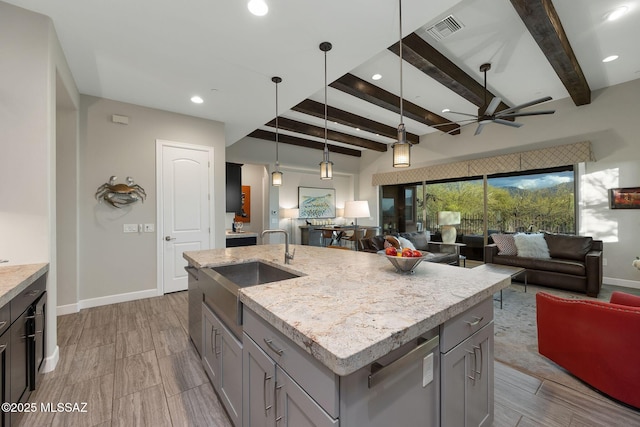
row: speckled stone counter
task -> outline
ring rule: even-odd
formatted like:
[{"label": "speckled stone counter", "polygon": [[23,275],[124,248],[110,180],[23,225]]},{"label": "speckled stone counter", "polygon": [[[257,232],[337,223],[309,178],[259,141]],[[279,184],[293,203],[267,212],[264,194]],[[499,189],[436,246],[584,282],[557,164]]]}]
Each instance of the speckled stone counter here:
[{"label": "speckled stone counter", "polygon": [[472,307],[510,284],[510,276],[492,273],[478,273],[470,269],[425,262],[420,264],[413,275],[399,275],[383,255],[316,247],[291,245],[290,251],[296,250],[294,259],[290,265],[284,265],[284,244],[185,252],[184,256],[191,265],[199,268],[255,260],[263,260],[303,275],[302,277],[241,289],[239,297],[241,302],[338,375],[347,375],[389,353],[393,350]]},{"label": "speckled stone counter", "polygon": [[40,264],[12,265],[0,267],[0,308],[10,301],[16,296],[49,270],[49,265],[45,263]]}]

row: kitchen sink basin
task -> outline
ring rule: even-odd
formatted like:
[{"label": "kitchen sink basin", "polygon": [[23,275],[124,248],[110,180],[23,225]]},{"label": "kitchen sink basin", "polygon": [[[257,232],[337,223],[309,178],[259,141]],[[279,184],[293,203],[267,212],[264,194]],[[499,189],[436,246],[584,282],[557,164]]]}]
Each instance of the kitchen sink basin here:
[{"label": "kitchen sink basin", "polygon": [[303,276],[261,261],[251,261],[214,267],[202,268],[199,285],[204,295],[204,302],[223,322],[238,339],[242,340],[242,305],[238,297],[239,290],[243,288],[295,278]]},{"label": "kitchen sink basin", "polygon": [[258,261],[248,262],[217,267],[210,268],[215,271],[241,288],[274,282],[294,278],[301,276],[266,263]]}]

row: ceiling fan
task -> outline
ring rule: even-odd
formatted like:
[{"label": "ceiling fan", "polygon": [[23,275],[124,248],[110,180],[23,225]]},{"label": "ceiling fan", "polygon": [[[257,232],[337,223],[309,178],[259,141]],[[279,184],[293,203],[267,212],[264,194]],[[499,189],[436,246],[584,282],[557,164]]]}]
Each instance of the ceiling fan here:
[{"label": "ceiling fan", "polygon": [[479,107],[477,115],[451,111],[450,113],[473,117],[473,119],[467,119],[457,123],[463,126],[476,122],[479,123],[474,135],[479,135],[486,124],[495,123],[518,128],[524,124],[509,120],[518,117],[550,114],[554,114],[556,110],[546,110],[527,112],[521,112],[519,110],[551,100],[549,96],[538,99],[496,112],[496,110],[502,101],[500,97],[495,96],[487,106],[487,71],[491,69],[491,63],[485,63],[480,66],[480,71],[484,73],[484,101],[483,106]]}]

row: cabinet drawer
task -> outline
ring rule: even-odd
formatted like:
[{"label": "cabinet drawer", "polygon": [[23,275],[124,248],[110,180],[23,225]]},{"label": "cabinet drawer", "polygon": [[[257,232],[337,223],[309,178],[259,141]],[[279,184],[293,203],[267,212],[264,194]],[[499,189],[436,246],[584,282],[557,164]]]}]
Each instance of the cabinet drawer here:
[{"label": "cabinet drawer", "polygon": [[6,304],[1,308],[0,309],[0,335],[6,331],[10,325],[11,321],[10,312],[10,302]]},{"label": "cabinet drawer", "polygon": [[252,338],[264,352],[268,355],[284,370],[332,417],[338,418],[339,408],[338,389],[339,385],[338,376],[266,322],[244,306],[243,319],[244,332]]},{"label": "cabinet drawer", "polygon": [[489,298],[464,312],[445,322],[441,327],[440,337],[441,339],[441,352],[445,353],[476,332],[493,320],[493,310],[492,299]]},{"label": "cabinet drawer", "polygon": [[23,312],[45,292],[46,286],[46,279],[47,275],[43,275],[19,294],[11,300],[10,304],[11,306],[11,323],[21,316]]}]

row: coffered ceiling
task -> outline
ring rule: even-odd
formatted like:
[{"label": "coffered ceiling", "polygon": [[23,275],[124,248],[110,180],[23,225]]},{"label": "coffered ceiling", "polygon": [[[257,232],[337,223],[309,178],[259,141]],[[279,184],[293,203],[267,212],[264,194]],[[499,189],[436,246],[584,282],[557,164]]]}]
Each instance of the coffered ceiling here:
[{"label": "coffered ceiling", "polygon": [[[261,18],[249,14],[244,0],[166,2],[150,1],[23,0],[9,2],[51,17],[80,92],[87,94],[224,122],[228,146],[248,135],[267,141],[274,139],[275,91],[271,76],[282,76],[279,92],[281,142],[321,149],[324,141],[324,54],[317,46],[327,40],[335,46],[327,53],[329,138],[332,151],[355,156],[363,150],[385,151],[394,140],[399,119],[400,67],[398,53],[398,1],[371,2],[365,0],[310,2],[267,0],[270,12]],[[442,131],[457,139],[458,126],[452,123],[467,118],[442,109],[475,114],[484,102],[483,76],[478,67],[487,62],[493,65],[487,76],[488,99],[498,95],[503,101],[498,110],[547,96],[557,99],[571,97],[576,108],[594,101],[592,91],[640,77],[640,58],[634,45],[640,37],[640,1],[586,0],[450,0],[434,2],[403,0],[403,84],[405,122],[411,143],[419,143],[419,136]],[[446,18],[460,29],[437,36],[428,29]],[[626,6],[629,12],[614,22],[605,17],[619,6]],[[205,103],[194,105],[188,99],[198,93]],[[610,55],[620,55],[616,61],[603,64],[602,59]],[[517,119],[526,124],[527,120],[547,120],[547,116]],[[374,73],[383,77],[372,81]],[[544,104],[530,109],[544,109]]]}]

